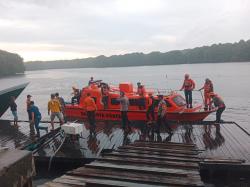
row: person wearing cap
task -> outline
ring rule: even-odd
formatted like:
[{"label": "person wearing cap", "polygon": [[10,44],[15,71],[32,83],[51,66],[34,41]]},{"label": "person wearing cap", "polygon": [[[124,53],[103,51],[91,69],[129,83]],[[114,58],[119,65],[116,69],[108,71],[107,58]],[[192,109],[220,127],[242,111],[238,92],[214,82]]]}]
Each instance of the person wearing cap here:
[{"label": "person wearing cap", "polygon": [[195,82],[191,79],[189,74],[185,74],[184,79],[184,81],[181,89],[180,90],[180,91],[184,90],[186,102],[187,108],[192,108],[192,92],[195,88]]},{"label": "person wearing cap", "polygon": [[139,102],[139,109],[141,110],[145,110],[146,107],[145,106],[146,102],[145,104],[145,88],[139,81],[137,84],[137,93],[140,97]]},{"label": "person wearing cap", "polygon": [[32,95],[31,97],[31,95],[27,95],[26,102],[26,110],[28,114],[28,118],[30,122],[32,118],[30,110],[30,104]]},{"label": "person wearing cap", "polygon": [[153,93],[149,93],[148,96],[149,97],[148,100],[148,108],[146,113],[147,121],[150,122],[150,116],[152,120],[155,121],[155,112],[154,114],[155,106],[155,100],[153,95],[151,94]]},{"label": "person wearing cap", "polygon": [[129,107],[129,100],[125,94],[125,93],[121,91],[120,94],[120,98],[119,98],[116,100],[120,102],[121,120],[122,118],[122,128],[125,130],[128,125],[129,130],[130,129],[129,122],[127,114]]},{"label": "person wearing cap", "polygon": [[54,120],[56,116],[59,120],[61,125],[64,123],[63,116],[61,112],[61,107],[59,101],[56,99],[54,94],[51,94],[51,98],[49,102],[48,103],[48,115],[50,115],[51,121],[52,130],[54,130]]},{"label": "person wearing cap", "polygon": [[207,110],[207,109],[211,110],[211,106],[210,101],[211,101],[210,94],[212,92],[214,92],[213,84],[211,80],[207,78],[206,77],[205,82],[203,87],[199,89],[199,91],[204,90],[204,100],[205,108],[203,109]]},{"label": "person wearing cap", "polygon": [[95,113],[97,109],[97,107],[94,99],[92,98],[90,93],[87,93],[87,97],[85,98],[83,103],[84,109],[85,109],[87,113],[87,117],[90,125],[90,134],[95,133]]},{"label": "person wearing cap", "polygon": [[225,103],[224,102],[221,97],[213,92],[212,92],[209,94],[211,98],[212,99],[211,104],[213,103],[215,107],[217,107],[218,108],[216,112],[216,121],[217,123],[221,122],[221,116],[226,107]]}]

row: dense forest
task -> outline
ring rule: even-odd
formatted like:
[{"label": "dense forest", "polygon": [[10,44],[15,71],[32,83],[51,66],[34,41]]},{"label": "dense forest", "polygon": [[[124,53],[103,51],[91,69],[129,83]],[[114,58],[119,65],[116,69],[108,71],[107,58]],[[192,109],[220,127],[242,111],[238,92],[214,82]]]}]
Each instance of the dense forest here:
[{"label": "dense forest", "polygon": [[24,73],[25,69],[24,65],[23,60],[18,54],[11,53],[4,51],[0,50],[0,77],[9,75],[13,75],[19,73]]},{"label": "dense forest", "polygon": [[70,68],[91,68],[114,67],[136,66],[157,65],[182,64],[205,63],[211,63],[234,62],[250,62],[250,40],[246,41],[242,40],[235,43],[215,44],[208,46],[199,47],[191,49],[179,50],[170,51],[165,53],[157,52],[152,52],[148,54],[138,53],[134,53],[122,55],[115,55],[108,57],[102,55],[94,58],[90,58],[69,60],[47,61],[37,61],[29,62],[25,63],[27,71],[28,70],[55,69]]}]

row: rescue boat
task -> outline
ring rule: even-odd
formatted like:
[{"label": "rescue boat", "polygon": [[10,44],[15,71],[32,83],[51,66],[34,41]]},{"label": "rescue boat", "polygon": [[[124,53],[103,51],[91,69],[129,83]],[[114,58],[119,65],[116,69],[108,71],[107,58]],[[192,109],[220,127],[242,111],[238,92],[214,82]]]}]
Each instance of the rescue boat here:
[{"label": "rescue boat", "polygon": [[[155,92],[153,90],[145,89],[144,100],[145,98],[145,109],[140,109],[140,102],[141,96],[138,95],[136,91],[133,87],[133,84],[128,82],[120,83],[119,86],[109,86],[108,95],[108,99],[107,108],[104,108],[104,104],[102,102],[102,96],[103,98],[100,82],[85,87],[81,90],[78,102],[74,104],[70,103],[66,103],[64,114],[68,120],[83,120],[87,119],[87,115],[84,106],[84,100],[89,92],[95,101],[97,106],[96,116],[96,120],[105,121],[116,121],[121,120],[120,109],[120,104],[117,100],[120,96],[120,91],[124,92],[128,98],[130,104],[128,114],[128,119],[131,121],[147,121],[146,112],[149,106],[149,94],[153,94],[153,96]],[[182,95],[176,92],[171,92],[163,97],[167,105],[166,119],[170,121],[179,122],[195,122],[204,120],[208,115],[217,110],[204,110],[202,104],[196,105],[192,108],[186,108],[186,102]],[[154,97],[155,106],[157,106],[159,101],[156,94]],[[155,120],[157,116],[157,107],[155,107]]]}]

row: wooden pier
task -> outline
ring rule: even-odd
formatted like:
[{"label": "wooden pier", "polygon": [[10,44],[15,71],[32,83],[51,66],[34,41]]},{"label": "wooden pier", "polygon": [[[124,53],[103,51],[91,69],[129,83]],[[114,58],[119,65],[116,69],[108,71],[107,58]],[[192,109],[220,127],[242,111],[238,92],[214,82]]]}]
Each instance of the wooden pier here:
[{"label": "wooden pier", "polygon": [[[199,173],[199,162],[200,160],[198,156],[199,152],[194,144],[172,143],[139,142],[128,145],[119,147],[117,151],[115,152],[104,154],[104,156],[89,164],[69,172],[65,175],[41,186],[45,187],[60,186],[84,186],[88,187],[105,186],[116,186],[120,187],[129,186],[138,186],[142,187],[157,186],[204,186]],[[131,150],[136,157],[131,157],[123,154],[126,149]],[[151,158],[147,158],[150,154]]]}]

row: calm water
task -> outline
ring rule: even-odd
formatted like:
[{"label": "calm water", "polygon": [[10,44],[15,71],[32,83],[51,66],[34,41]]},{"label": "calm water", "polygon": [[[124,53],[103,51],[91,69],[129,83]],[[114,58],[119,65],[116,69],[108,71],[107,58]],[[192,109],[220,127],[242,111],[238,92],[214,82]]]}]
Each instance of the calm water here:
[{"label": "calm water", "polygon": [[[34,71],[26,72],[26,75],[22,77],[6,78],[0,81],[6,83],[29,81],[30,83],[19,98],[17,99],[19,118],[22,119],[26,119],[25,104],[25,99],[27,94],[31,94],[35,102],[40,108],[43,114],[43,119],[45,120],[50,118],[47,114],[47,102],[49,99],[51,93],[58,92],[67,100],[70,100],[71,87],[73,86],[82,87],[86,85],[90,76],[94,76],[95,79],[101,79],[106,82],[116,85],[120,82],[130,81],[134,83],[134,86],[139,81],[148,87],[153,88],[160,88],[176,90],[181,88],[184,73],[189,73],[196,83],[198,89],[202,86],[205,78],[210,78],[214,84],[215,91],[224,98],[227,108],[223,115],[223,120],[232,120],[237,122],[246,128],[250,131],[249,123],[250,119],[250,63],[223,63],[221,64],[203,64],[181,65],[157,66],[153,66],[118,68],[106,68],[98,69],[94,68],[84,69],[70,69],[54,70]],[[1,118],[7,119],[11,119],[12,117],[9,111]],[[198,102],[201,98],[201,94],[197,91],[194,96]],[[215,116],[211,116],[207,119],[213,119]]]}]

